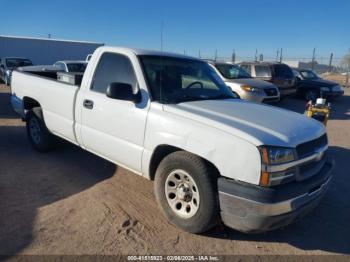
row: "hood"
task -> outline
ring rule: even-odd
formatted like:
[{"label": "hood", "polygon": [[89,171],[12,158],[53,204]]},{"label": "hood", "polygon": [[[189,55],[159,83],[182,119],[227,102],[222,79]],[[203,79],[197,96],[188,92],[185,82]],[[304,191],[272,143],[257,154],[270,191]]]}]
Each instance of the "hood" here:
[{"label": "hood", "polygon": [[171,113],[200,122],[205,125],[210,126],[244,139],[257,146],[262,145],[266,145],[290,147],[294,147],[299,144],[319,137],[325,133],[324,126],[316,120],[308,118],[306,116],[287,110],[271,106],[258,104],[236,99],[229,99],[227,100],[210,100],[187,102],[174,105],[164,105],[164,110]]},{"label": "hood", "polygon": [[261,89],[274,88],[275,86],[271,83],[262,80],[251,78],[244,78],[240,79],[226,79],[225,82],[232,83],[237,83],[243,85],[248,85],[252,87]]},{"label": "hood", "polygon": [[311,79],[301,80],[305,83],[309,83],[313,85],[313,86],[326,87],[331,87],[337,85],[338,85],[338,83],[331,81],[319,78],[317,79]]}]

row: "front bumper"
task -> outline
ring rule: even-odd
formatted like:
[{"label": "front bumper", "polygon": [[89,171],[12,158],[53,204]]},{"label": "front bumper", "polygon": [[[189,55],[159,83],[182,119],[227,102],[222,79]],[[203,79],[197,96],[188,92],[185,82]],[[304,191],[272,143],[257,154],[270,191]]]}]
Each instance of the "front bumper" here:
[{"label": "front bumper", "polygon": [[275,96],[269,96],[265,94],[262,92],[246,92],[243,94],[241,94],[241,98],[246,100],[258,103],[271,103],[280,101],[280,97],[279,95]]},{"label": "front bumper", "polygon": [[287,96],[291,96],[295,94],[296,94],[297,90],[298,89],[294,86],[292,87],[279,87],[280,96],[283,97]]},{"label": "front bumper", "polygon": [[218,181],[219,197],[221,213],[221,217],[224,224],[239,231],[250,233],[257,233],[272,230],[292,223],[306,215],[316,207],[326,192],[332,179],[331,173],[334,164],[332,159],[328,157],[323,167],[317,174],[310,178],[299,182],[294,182],[277,186],[271,188],[249,185],[245,183],[238,182],[221,177]]},{"label": "front bumper", "polygon": [[336,98],[342,96],[344,94],[344,90],[339,90],[341,91],[334,91],[326,92],[322,92],[322,96],[326,97],[327,98]]}]

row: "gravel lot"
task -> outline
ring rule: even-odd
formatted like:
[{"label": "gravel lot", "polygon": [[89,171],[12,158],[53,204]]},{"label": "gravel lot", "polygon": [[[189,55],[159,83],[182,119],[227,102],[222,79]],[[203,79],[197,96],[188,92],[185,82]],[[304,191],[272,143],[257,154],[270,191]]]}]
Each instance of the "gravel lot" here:
[{"label": "gravel lot", "polygon": [[[0,84],[0,254],[14,255],[19,254],[172,254],[180,255],[191,254],[221,255],[234,254],[350,254],[350,115],[350,89],[346,89],[346,95],[333,103],[333,112],[327,128],[330,142],[330,150],[334,154],[336,162],[334,183],[318,208],[302,221],[279,230],[258,235],[248,235],[220,226],[204,235],[195,235],[183,232],[168,224],[161,214],[155,201],[152,182],[149,181],[68,143],[64,142],[54,151],[46,154],[41,154],[32,150],[27,139],[24,124],[12,110],[9,101],[9,88]],[[305,102],[297,99],[285,99],[279,106],[299,112],[303,112]]]}]

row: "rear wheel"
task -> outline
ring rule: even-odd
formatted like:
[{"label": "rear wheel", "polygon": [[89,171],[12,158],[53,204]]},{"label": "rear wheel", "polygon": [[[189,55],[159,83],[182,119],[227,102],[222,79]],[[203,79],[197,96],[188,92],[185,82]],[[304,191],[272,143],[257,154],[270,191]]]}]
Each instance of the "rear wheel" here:
[{"label": "rear wheel", "polygon": [[157,200],[163,211],[167,219],[173,224],[183,230],[193,233],[202,233],[212,228],[216,224],[219,212],[219,208],[217,186],[217,176],[204,160],[194,155],[184,151],[178,151],[166,156],[161,162],[157,170],[155,178],[155,192]]},{"label": "rear wheel", "polygon": [[50,133],[45,124],[41,108],[37,107],[31,110],[27,113],[26,124],[26,128],[28,137],[30,141],[30,142],[34,149],[40,152],[46,152],[52,149],[53,149],[55,143],[55,139],[53,135]]}]

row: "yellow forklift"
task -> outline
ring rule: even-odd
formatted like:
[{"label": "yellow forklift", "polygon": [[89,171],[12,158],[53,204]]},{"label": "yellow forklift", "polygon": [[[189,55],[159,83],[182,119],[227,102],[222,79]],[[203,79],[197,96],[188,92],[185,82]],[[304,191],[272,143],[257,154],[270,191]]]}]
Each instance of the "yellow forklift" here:
[{"label": "yellow forklift", "polygon": [[317,120],[321,122],[326,126],[327,124],[327,122],[330,116],[331,105],[330,103],[326,103],[326,99],[322,98],[317,98],[316,103],[313,103],[311,99],[306,105],[306,109],[305,114],[309,117]]}]

